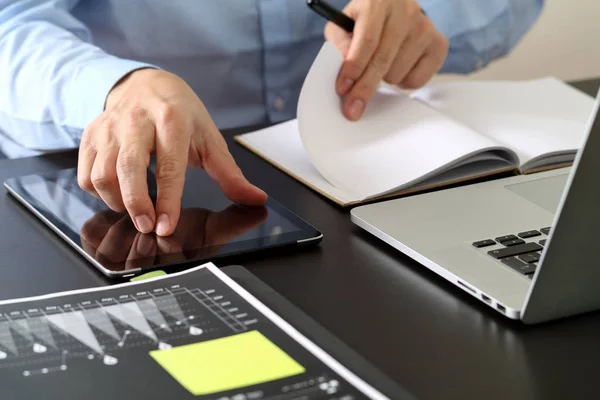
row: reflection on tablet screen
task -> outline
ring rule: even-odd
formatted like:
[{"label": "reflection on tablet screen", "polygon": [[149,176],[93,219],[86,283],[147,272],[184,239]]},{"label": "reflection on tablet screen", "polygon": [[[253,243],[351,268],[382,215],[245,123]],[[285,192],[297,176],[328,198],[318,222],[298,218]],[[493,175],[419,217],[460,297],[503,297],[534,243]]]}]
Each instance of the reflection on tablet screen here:
[{"label": "reflection on tablet screen", "polygon": [[82,248],[89,254],[103,264],[125,264],[126,269],[136,268],[148,263],[148,258],[158,258],[153,261],[159,264],[168,264],[214,256],[222,245],[241,240],[247,239],[249,235],[258,235],[253,230],[267,219],[268,212],[265,207],[250,208],[231,205],[225,209],[217,212],[199,208],[186,208],[181,210],[180,220],[173,234],[167,237],[159,237],[153,233],[143,234],[137,231],[128,214],[109,211],[99,211],[84,223],[80,231]]},{"label": "reflection on tablet screen", "polygon": [[[234,204],[224,196],[203,170],[188,170],[182,201],[181,215],[175,231],[170,237],[159,237],[153,233],[143,234],[138,232],[127,213],[120,213],[110,210],[105,203],[79,188],[75,169],[48,174],[28,176],[12,180],[8,183],[19,195],[91,257],[110,270],[127,270],[143,267],[166,265],[196,260],[204,260],[225,254],[235,253],[283,244],[290,241],[306,239],[319,233],[276,202],[269,200],[265,207],[247,207]],[[149,194],[154,203],[156,196],[155,172],[150,167],[148,173]]]}]

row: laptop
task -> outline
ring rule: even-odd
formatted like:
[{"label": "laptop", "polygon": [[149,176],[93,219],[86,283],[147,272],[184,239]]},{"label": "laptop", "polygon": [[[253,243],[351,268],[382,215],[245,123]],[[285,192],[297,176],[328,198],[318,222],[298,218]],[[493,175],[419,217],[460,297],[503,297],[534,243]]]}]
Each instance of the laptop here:
[{"label": "laptop", "polygon": [[538,323],[600,309],[600,179],[600,138],[599,93],[588,126],[588,131],[571,167],[500,179],[357,207],[351,211],[351,218],[354,223],[423,265],[505,316],[529,324]]}]

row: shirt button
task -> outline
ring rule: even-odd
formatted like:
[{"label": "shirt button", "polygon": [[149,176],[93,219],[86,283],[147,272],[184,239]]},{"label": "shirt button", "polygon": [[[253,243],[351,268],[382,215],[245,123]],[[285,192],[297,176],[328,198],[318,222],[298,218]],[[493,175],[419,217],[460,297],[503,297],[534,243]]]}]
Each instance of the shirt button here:
[{"label": "shirt button", "polygon": [[273,107],[278,111],[283,111],[285,108],[286,104],[284,99],[280,97],[278,97],[274,100],[273,105]]}]

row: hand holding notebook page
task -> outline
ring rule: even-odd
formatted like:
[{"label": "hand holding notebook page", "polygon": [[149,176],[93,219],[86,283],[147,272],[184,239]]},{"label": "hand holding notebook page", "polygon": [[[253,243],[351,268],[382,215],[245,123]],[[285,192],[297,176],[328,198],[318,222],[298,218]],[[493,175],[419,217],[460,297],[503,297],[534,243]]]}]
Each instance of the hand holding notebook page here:
[{"label": "hand holding notebook page", "polygon": [[[236,138],[240,143],[314,189],[342,205],[354,204],[383,196],[406,193],[520,167],[543,155],[559,155],[558,159],[547,158],[548,165],[538,162],[537,167],[572,161],[581,140],[593,102],[589,97],[554,79],[515,83],[509,82],[472,82],[435,86],[417,91],[410,96],[387,88],[380,88],[369,104],[361,121],[348,121],[341,112],[341,100],[335,91],[335,79],[343,60],[332,44],[325,43],[307,76],[300,95],[297,119]],[[505,85],[514,88],[505,94]],[[548,122],[558,120],[563,123]]]}]

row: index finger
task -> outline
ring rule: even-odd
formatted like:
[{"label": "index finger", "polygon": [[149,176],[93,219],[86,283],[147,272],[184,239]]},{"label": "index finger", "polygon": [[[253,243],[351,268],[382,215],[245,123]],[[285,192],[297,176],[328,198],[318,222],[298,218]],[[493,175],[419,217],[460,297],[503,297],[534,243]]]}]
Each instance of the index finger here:
[{"label": "index finger", "polygon": [[179,219],[180,211],[185,179],[185,174],[188,162],[192,126],[185,118],[181,116],[170,106],[163,109],[157,120],[156,150],[157,160],[156,173],[157,189],[156,212],[157,216],[156,233],[160,236],[168,236],[174,231]]},{"label": "index finger", "polygon": [[350,87],[361,77],[379,45],[386,18],[386,7],[375,7],[371,2],[365,2],[356,20],[353,36],[347,55],[343,63],[338,76],[338,87]]},{"label": "index finger", "polygon": [[153,145],[154,133],[152,124],[148,122],[141,126],[134,127],[138,131],[126,136],[130,139],[121,144],[117,161],[117,175],[119,184],[121,191],[123,202],[128,212],[138,231],[145,233],[153,231],[155,218],[154,208],[148,192],[147,177],[147,170],[150,160],[150,155]]}]

